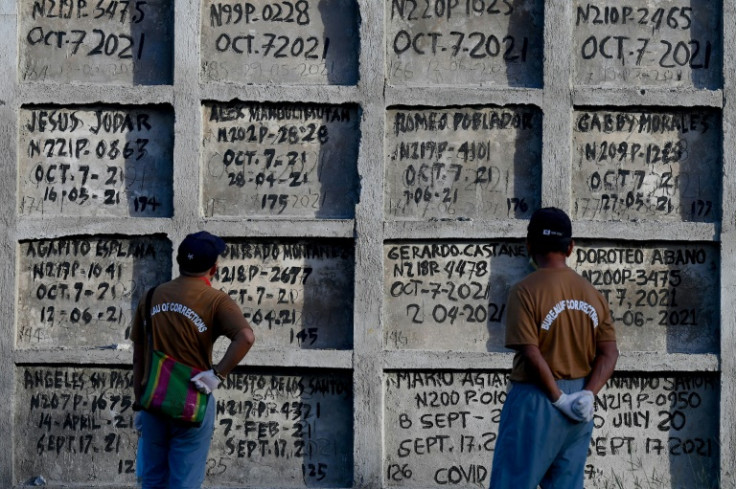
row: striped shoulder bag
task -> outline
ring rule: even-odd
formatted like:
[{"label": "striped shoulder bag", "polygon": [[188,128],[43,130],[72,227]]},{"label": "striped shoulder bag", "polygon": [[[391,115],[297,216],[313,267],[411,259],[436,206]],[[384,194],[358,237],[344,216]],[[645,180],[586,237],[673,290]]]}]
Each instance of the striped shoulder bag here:
[{"label": "striped shoulder bag", "polygon": [[151,301],[155,287],[149,290],[146,297],[144,327],[148,340],[148,347],[150,354],[149,371],[145,390],[141,400],[141,405],[146,411],[166,416],[188,426],[200,426],[204,418],[208,399],[208,395],[198,391],[190,379],[202,370],[188,366],[153,348],[153,341],[151,311]]}]

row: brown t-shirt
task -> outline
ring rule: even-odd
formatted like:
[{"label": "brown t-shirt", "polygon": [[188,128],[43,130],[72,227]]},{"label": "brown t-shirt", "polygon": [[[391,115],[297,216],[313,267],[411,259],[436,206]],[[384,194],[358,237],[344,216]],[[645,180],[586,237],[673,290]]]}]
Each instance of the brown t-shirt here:
[{"label": "brown t-shirt", "polygon": [[[151,314],[154,349],[161,351],[184,364],[204,370],[211,368],[213,344],[218,337],[223,335],[232,340],[240,330],[250,327],[236,303],[225,293],[208,285],[202,278],[181,276],[173,280],[160,285],[155,289],[151,302]],[[131,333],[131,340],[144,348],[145,358],[148,358],[148,340],[143,328],[145,301],[145,294],[138,304]]]},{"label": "brown t-shirt", "polygon": [[[570,268],[545,268],[535,271],[511,288],[507,304],[506,335],[506,348],[517,348],[524,345],[537,345],[556,379],[571,379],[584,378],[590,373],[596,352],[596,342],[615,341],[615,331],[607,301],[591,284]],[[511,380],[521,382],[532,382],[535,377],[529,371],[521,354],[517,353],[514,357]]]}]

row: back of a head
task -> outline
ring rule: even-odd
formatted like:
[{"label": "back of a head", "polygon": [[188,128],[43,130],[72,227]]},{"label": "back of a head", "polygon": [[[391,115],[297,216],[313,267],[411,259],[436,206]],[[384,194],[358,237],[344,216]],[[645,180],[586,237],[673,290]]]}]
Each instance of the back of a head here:
[{"label": "back of a head", "polygon": [[552,207],[545,207],[535,211],[531,217],[527,230],[527,240],[532,254],[545,254],[553,252],[566,253],[572,240],[572,227],[570,219],[565,212],[558,208]]},{"label": "back of a head", "polygon": [[217,261],[219,256],[226,248],[225,242],[220,238],[205,231],[201,231],[186,236],[179,246],[176,259],[182,274],[189,275],[202,275],[212,268]]}]

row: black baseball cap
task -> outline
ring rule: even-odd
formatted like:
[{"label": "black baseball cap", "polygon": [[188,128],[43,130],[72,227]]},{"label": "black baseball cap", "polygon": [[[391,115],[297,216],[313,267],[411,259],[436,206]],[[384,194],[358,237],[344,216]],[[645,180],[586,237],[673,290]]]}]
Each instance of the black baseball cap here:
[{"label": "black baseball cap", "polygon": [[222,239],[205,231],[201,231],[186,236],[179,246],[177,256],[177,262],[183,270],[193,273],[199,273],[204,272],[211,268],[217,261],[220,254],[226,250],[226,244]]},{"label": "black baseball cap", "polygon": [[527,239],[531,242],[554,243],[569,243],[572,237],[572,227],[570,219],[565,212],[558,208],[552,207],[547,207],[536,210],[531,217],[528,227]]}]

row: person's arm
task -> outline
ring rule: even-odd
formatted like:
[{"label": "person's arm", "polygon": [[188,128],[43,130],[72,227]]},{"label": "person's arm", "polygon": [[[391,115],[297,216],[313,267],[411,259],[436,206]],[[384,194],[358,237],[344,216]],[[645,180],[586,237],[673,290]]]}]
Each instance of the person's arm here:
[{"label": "person's arm", "polygon": [[238,364],[254,344],[255,338],[252,328],[243,316],[239,308],[229,297],[218,309],[216,321],[223,326],[226,336],[231,340],[221,360],[209,370],[200,373],[191,378],[198,390],[207,394],[213,391]]},{"label": "person's arm", "polygon": [[619,354],[616,341],[603,341],[596,344],[596,355],[591,373],[588,377],[584,389],[593,392],[593,394],[597,394],[607,381],[613,374]]},{"label": "person's arm", "polygon": [[248,326],[240,330],[232,339],[223,357],[214,369],[221,375],[225,376],[234,369],[251,348],[256,340],[252,329]]},{"label": "person's arm", "polygon": [[562,393],[556,383],[553,375],[549,366],[543,357],[537,345],[520,345],[517,349],[524,358],[525,364],[529,367],[529,371],[534,377],[534,384],[538,386],[547,396],[551,402],[557,401],[560,397]]}]

